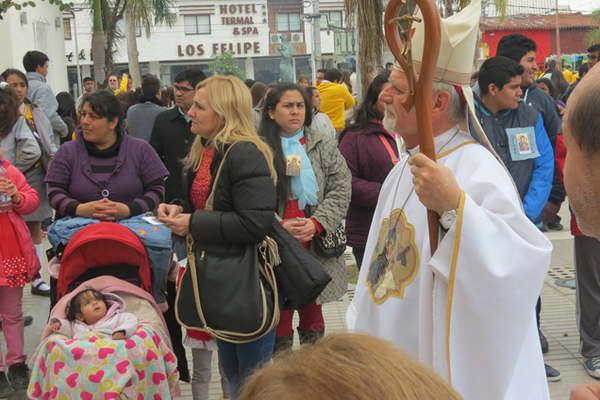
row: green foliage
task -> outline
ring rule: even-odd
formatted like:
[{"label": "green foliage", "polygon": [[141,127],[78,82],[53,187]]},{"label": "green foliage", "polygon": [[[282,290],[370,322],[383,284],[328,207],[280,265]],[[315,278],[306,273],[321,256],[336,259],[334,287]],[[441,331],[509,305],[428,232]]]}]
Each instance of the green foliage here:
[{"label": "green foliage", "polygon": [[176,7],[174,1],[170,0],[127,0],[127,9],[132,15],[137,25],[143,28],[147,37],[149,37],[151,28],[153,24],[160,24],[165,23],[167,26],[172,27],[176,21],[177,15],[171,12],[171,9]]},{"label": "green foliage", "polygon": [[[27,0],[18,2],[13,0],[0,0],[0,20],[3,19],[3,15],[11,8],[19,11],[27,7],[36,7],[36,2],[32,0]],[[62,0],[47,0],[49,4],[56,5],[60,11],[66,11],[71,9],[74,3],[66,2]]]},{"label": "green foliage", "polygon": [[210,71],[218,75],[233,75],[241,79],[245,79],[245,75],[243,71],[239,68],[237,62],[233,56],[234,55],[233,51],[228,51],[217,56],[214,61],[210,63],[209,68]]},{"label": "green foliage", "polygon": [[[589,33],[586,38],[588,43],[590,46],[596,44],[600,43],[600,26]],[[596,9],[591,15],[591,18],[596,21],[600,23],[600,9]]]}]

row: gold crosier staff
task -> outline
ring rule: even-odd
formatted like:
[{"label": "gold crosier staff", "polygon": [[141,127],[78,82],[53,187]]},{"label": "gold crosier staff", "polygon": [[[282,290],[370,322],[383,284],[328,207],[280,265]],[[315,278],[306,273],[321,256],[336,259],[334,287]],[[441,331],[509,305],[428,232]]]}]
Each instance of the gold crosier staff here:
[{"label": "gold crosier staff", "polygon": [[[432,113],[431,104],[433,79],[440,51],[440,19],[434,0],[416,0],[416,4],[420,9],[423,19],[425,34],[422,62],[418,78],[415,73],[412,60],[411,37],[413,32],[412,23],[421,20],[413,15],[406,0],[390,0],[385,12],[385,36],[390,50],[408,78],[410,94],[403,106],[409,112],[414,105],[416,107],[417,123],[420,151],[432,160],[436,161],[432,123]],[[428,218],[430,245],[432,256],[437,249],[439,228],[439,217],[435,211],[428,209]]]}]

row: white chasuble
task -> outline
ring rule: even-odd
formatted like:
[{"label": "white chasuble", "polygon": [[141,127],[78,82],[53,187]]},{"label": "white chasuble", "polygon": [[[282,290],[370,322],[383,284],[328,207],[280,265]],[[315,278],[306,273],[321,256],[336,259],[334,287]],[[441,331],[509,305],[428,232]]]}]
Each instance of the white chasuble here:
[{"label": "white chasuble", "polygon": [[405,153],[384,182],[371,226],[354,298],[347,312],[348,329],[368,333],[392,342],[444,378],[467,400],[550,399],[535,318],[535,307],[550,261],[552,244],[525,216],[517,191],[508,173],[488,150],[473,141],[469,135],[454,129],[434,138],[439,162],[451,170],[463,192],[455,223],[442,237],[434,257],[430,256],[426,211],[415,193],[410,168],[406,163],[410,155]]}]

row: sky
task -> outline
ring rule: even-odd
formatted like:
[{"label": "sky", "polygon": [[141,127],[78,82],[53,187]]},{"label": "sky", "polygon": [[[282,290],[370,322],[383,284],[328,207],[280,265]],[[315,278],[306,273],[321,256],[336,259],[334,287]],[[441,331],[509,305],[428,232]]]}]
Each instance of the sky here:
[{"label": "sky", "polygon": [[571,9],[575,11],[590,12],[596,9],[600,9],[600,0],[559,0],[559,5],[570,5]]}]

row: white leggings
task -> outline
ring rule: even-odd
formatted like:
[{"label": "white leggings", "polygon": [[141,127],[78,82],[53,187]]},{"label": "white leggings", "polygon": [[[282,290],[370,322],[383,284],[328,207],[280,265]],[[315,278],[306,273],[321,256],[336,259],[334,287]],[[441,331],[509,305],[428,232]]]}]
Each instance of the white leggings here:
[{"label": "white leggings", "polygon": [[[199,348],[192,348],[193,368],[193,373],[191,382],[193,399],[196,400],[209,400],[209,386],[211,379],[211,373],[212,357],[213,351]],[[219,365],[222,391],[226,399],[228,396],[229,390],[227,381]]]}]

